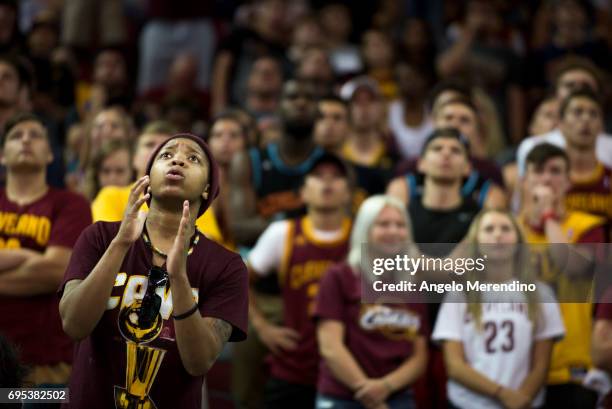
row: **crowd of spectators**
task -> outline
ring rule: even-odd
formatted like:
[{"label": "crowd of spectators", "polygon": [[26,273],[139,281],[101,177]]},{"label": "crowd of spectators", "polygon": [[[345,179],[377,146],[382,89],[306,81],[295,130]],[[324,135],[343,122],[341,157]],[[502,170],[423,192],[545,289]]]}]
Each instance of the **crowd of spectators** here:
[{"label": "crowd of spectators", "polygon": [[[34,335],[43,343],[45,324],[36,335],[7,331],[16,324],[13,310],[32,297],[36,308],[52,308],[54,294],[81,229],[94,221],[121,221],[133,182],[145,175],[148,158],[158,145],[176,133],[190,133],[206,140],[219,165],[220,195],[195,224],[209,238],[242,255],[252,276],[249,339],[229,349],[232,374],[227,401],[240,408],[449,408],[595,408],[598,394],[582,384],[597,375],[612,385],[612,313],[594,302],[562,303],[541,313],[547,323],[533,327],[527,355],[515,357],[530,370],[514,371],[525,383],[501,374],[507,361],[488,367],[480,351],[472,348],[479,331],[467,336],[458,323],[474,311],[444,304],[439,308],[408,307],[423,320],[412,332],[405,363],[394,365],[381,353],[382,373],[364,357],[371,345],[348,318],[355,314],[349,276],[357,268],[350,258],[357,238],[349,238],[349,227],[375,230],[385,219],[401,232],[362,233],[361,239],[432,243],[494,240],[485,227],[504,229],[510,243],[609,243],[612,235],[612,2],[603,0],[414,0],[343,1],[309,0],[193,1],[147,0],[0,0],[0,330],[17,349],[0,337],[0,366],[0,386],[67,384],[65,353],[55,363],[29,351]],[[51,224],[43,241],[29,233],[46,220]],[[288,285],[297,270],[309,276],[305,283]],[[30,285],[38,270],[45,272],[43,285]],[[57,313],[37,313],[38,320],[59,320]],[[27,227],[16,221],[25,214],[33,216]],[[357,340],[341,347],[345,331]],[[395,350],[391,338],[374,340]],[[553,286],[557,299],[572,299]],[[442,257],[450,253],[432,251],[429,256]],[[546,400],[538,392],[547,385]],[[38,144],[45,135],[49,147]]]}]

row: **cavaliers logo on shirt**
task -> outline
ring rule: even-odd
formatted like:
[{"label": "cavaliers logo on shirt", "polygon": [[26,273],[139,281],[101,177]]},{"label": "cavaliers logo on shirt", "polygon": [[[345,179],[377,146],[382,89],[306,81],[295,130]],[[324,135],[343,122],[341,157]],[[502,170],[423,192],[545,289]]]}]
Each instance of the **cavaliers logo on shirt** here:
[{"label": "cavaliers logo on shirt", "polygon": [[387,338],[394,340],[413,340],[418,334],[421,324],[421,318],[417,314],[402,308],[395,308],[385,305],[376,305],[364,304],[361,308],[359,319],[359,323],[360,327],[367,331],[377,331]]},{"label": "cavaliers logo on shirt", "polygon": [[[147,291],[150,284],[148,276],[138,275],[133,275],[128,278],[127,273],[118,273],[115,282],[115,287],[125,287],[123,291],[121,307],[118,317],[118,325],[120,333],[126,342],[126,386],[114,385],[115,409],[153,409],[158,408],[150,397],[149,393],[167,351],[166,349],[152,346],[152,342],[158,338],[168,341],[174,341],[174,330],[166,323],[172,310],[171,290],[167,286],[167,274],[164,282],[153,291]],[[107,304],[107,309],[115,309],[119,304],[119,297],[111,297]],[[197,303],[197,289],[192,289],[195,303]]]}]

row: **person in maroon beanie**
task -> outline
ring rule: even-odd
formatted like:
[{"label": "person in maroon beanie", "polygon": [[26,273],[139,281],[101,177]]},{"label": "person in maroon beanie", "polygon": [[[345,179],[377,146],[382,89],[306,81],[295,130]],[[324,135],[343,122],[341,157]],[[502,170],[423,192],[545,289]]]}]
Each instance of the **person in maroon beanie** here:
[{"label": "person in maroon beanie", "polygon": [[[70,382],[70,402],[63,407],[100,409],[117,408],[200,409],[203,377],[213,364],[227,341],[240,341],[246,338],[248,299],[248,277],[246,267],[238,255],[209,240],[196,229],[195,220],[208,208],[219,192],[219,171],[207,145],[199,137],[180,133],[159,146],[150,159],[146,174],[133,186],[124,218],[121,222],[98,222],[86,229],[78,240],[61,288],[60,312],[66,333],[77,341],[73,372]],[[149,215],[140,214],[138,210],[144,201],[149,201]]]},{"label": "person in maroon beanie", "polygon": [[[91,222],[91,211],[85,198],[77,194],[48,186],[46,182],[46,168],[53,158],[46,129],[39,118],[31,114],[21,113],[12,117],[7,121],[4,135],[0,139],[0,163],[7,168],[7,183],[5,188],[0,188],[0,333],[19,349],[21,362],[30,369],[23,386],[42,385],[65,385],[70,377],[73,343],[62,331],[61,321],[58,311],[58,300],[55,293],[68,263],[75,243],[79,235]],[[0,353],[0,366],[5,360]]]}]

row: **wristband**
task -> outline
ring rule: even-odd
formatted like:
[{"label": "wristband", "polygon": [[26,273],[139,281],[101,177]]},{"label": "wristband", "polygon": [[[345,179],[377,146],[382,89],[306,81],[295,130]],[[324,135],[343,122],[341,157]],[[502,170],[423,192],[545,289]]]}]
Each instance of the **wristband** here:
[{"label": "wristband", "polygon": [[541,224],[542,228],[544,228],[546,223],[549,219],[556,220],[558,219],[555,211],[553,210],[546,210],[541,216]]},{"label": "wristband", "polygon": [[553,220],[558,220],[558,218],[555,211],[551,209],[551,210],[544,211],[540,217],[539,223],[537,225],[531,224],[530,225],[531,228],[538,233],[543,234],[544,234],[546,221],[550,219]]},{"label": "wristband", "polygon": [[173,320],[181,320],[186,318],[190,316],[199,309],[197,304],[194,304],[194,305],[191,309],[184,313],[177,315],[173,315],[171,316],[175,319]]}]

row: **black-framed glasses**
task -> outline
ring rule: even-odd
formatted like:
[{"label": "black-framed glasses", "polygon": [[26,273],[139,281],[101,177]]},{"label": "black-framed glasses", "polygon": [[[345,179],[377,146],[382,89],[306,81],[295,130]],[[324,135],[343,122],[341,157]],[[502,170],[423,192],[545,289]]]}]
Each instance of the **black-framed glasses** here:
[{"label": "black-framed glasses", "polygon": [[154,322],[161,308],[161,297],[155,292],[159,288],[165,288],[165,287],[169,280],[167,271],[162,268],[154,265],[149,272],[147,289],[142,301],[139,313],[138,321],[141,328],[149,328]]}]

